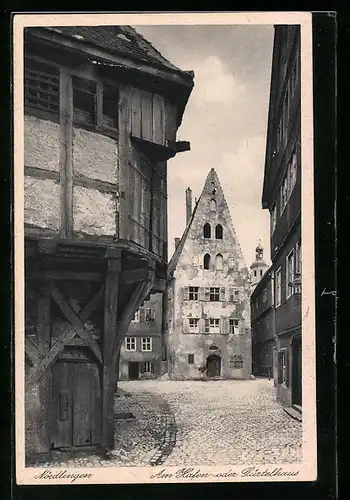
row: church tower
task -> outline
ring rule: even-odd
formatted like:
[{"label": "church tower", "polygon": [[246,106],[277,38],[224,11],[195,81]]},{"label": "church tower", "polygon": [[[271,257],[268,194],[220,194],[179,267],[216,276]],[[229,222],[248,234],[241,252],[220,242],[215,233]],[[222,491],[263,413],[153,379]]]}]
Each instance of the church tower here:
[{"label": "church tower", "polygon": [[255,250],[256,254],[256,256],[255,260],[250,267],[252,274],[251,286],[252,290],[254,289],[264,274],[268,267],[268,266],[264,260],[263,256],[264,250],[261,244],[260,239],[258,245]]}]

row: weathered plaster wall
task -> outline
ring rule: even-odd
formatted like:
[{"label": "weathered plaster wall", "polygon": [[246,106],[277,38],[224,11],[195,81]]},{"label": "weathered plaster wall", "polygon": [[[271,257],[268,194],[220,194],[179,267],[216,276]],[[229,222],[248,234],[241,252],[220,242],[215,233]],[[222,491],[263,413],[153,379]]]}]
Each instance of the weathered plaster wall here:
[{"label": "weathered plaster wall", "polygon": [[82,176],[107,182],[117,184],[118,180],[118,159],[117,142],[113,139],[97,133],[78,128],[74,128],[73,133],[73,171],[75,176]]},{"label": "weathered plaster wall", "polygon": [[32,116],[24,115],[24,165],[41,169],[58,172],[59,170],[59,149],[60,125],[52,121],[39,119]]},{"label": "weathered plaster wall", "polygon": [[25,223],[38,227],[55,231],[59,230],[60,226],[60,185],[56,182],[50,179],[39,179],[27,176],[24,177],[24,219]]},{"label": "weathered plaster wall", "polygon": [[117,230],[117,204],[115,195],[108,193],[103,193],[96,189],[74,186],[73,191],[73,228],[75,232],[79,232],[91,235],[105,235],[112,236],[116,234]]},{"label": "weathered plaster wall", "polygon": [[[170,324],[168,337],[169,351],[169,364],[172,378],[202,378],[206,375],[199,370],[204,365],[208,355],[216,352],[208,349],[212,345],[217,346],[221,361],[221,376],[225,378],[249,378],[251,371],[250,293],[250,281],[249,272],[245,264],[220,183],[214,171],[211,171],[208,176],[174,274],[175,279],[173,304],[169,303],[169,314]],[[229,318],[238,319],[240,334],[228,334],[228,327],[223,326],[223,333],[213,335],[202,333],[192,334],[184,333],[183,319],[192,317],[201,318],[220,318],[223,325],[228,325]],[[184,288],[189,286],[208,287],[226,287],[225,301],[213,302],[201,300],[195,301],[184,300]],[[230,356],[243,353],[244,359],[243,369],[234,369],[230,361]],[[239,291],[239,300],[236,304],[229,300],[229,287]],[[215,256],[220,253],[223,258],[223,270],[215,270]],[[211,224],[211,239],[203,238],[203,227],[206,222]],[[203,267],[203,258],[206,253],[211,254],[211,266],[207,271]],[[219,223],[223,228],[223,240],[215,239],[215,227]],[[216,200],[216,211],[210,211],[209,203],[212,198]],[[188,354],[194,354],[194,365],[188,363]],[[213,195],[213,181],[216,190]]]}]

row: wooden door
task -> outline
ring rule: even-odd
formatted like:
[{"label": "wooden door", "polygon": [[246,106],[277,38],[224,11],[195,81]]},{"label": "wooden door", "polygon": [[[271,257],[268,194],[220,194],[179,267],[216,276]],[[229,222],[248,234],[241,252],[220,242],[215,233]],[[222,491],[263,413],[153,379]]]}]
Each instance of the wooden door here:
[{"label": "wooden door", "polygon": [[301,339],[293,339],[292,348],[292,404],[302,406],[302,360]]},{"label": "wooden door", "polygon": [[98,366],[92,362],[84,362],[65,360],[59,360],[53,365],[52,406],[52,448],[59,448],[91,446],[100,443],[101,425],[101,390],[99,380]]},{"label": "wooden door", "polygon": [[139,377],[139,363],[137,362],[129,362],[128,369],[129,367],[129,379],[132,380],[137,380]]},{"label": "wooden door", "polygon": [[221,359],[219,356],[215,355],[210,355],[207,359],[207,376],[209,377],[213,377],[220,376],[221,372]]}]

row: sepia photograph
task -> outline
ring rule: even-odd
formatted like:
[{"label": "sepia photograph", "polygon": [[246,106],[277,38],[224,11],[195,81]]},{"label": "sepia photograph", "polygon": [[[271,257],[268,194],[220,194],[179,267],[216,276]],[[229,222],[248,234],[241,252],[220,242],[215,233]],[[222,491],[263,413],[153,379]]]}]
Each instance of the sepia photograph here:
[{"label": "sepia photograph", "polygon": [[17,484],[76,484],[166,482],[304,481],[317,479],[316,432],[313,203],[312,28],[311,13],[263,13],[251,14],[16,14],[14,21],[15,266],[16,460]]}]

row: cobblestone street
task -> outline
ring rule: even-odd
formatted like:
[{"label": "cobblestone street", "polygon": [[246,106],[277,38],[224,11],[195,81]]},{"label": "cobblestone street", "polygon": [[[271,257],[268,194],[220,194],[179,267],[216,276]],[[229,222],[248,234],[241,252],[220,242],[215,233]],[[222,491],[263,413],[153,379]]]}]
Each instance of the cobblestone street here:
[{"label": "cobblestone street", "polygon": [[161,397],[167,402],[174,415],[176,423],[176,443],[171,453],[161,462],[168,466],[196,464],[210,465],[221,464],[239,465],[244,464],[291,463],[301,460],[301,442],[302,424],[285,413],[281,407],[275,400],[275,391],[271,381],[264,379],[241,381],[213,381],[209,382],[191,381],[187,382],[161,381],[125,382],[121,385],[125,391],[136,396],[148,392]]},{"label": "cobblestone street", "polygon": [[146,466],[158,465],[177,466],[194,464],[199,465],[235,465],[291,463],[301,460],[301,444],[302,424],[287,415],[275,399],[275,391],[271,381],[263,379],[240,381],[174,381],[162,380],[127,382],[121,382],[118,395],[115,399],[115,450],[103,457],[97,454],[76,454],[69,456],[58,454],[48,463],[36,464],[42,466],[87,467]]}]

